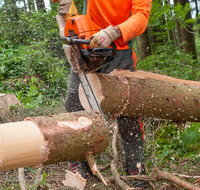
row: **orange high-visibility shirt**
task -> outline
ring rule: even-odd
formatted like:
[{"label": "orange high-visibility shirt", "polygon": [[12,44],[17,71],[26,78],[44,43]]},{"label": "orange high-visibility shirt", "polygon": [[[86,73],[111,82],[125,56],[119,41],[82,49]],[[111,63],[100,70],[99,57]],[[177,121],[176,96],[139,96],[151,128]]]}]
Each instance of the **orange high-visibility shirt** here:
[{"label": "orange high-visibility shirt", "polygon": [[114,26],[118,26],[121,31],[122,35],[122,38],[118,39],[116,43],[118,47],[118,49],[126,49],[130,48],[127,45],[128,41],[139,35],[144,32],[148,24],[149,17],[151,8],[151,4],[152,0],[84,0],[84,6],[86,15],[88,15],[92,16],[94,22],[97,30],[103,29],[109,26],[110,25]]}]

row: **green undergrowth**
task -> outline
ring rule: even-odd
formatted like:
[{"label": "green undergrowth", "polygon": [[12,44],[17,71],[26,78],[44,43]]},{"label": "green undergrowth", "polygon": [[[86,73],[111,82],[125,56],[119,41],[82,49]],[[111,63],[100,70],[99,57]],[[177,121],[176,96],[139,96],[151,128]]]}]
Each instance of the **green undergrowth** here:
[{"label": "green undergrowth", "polygon": [[183,174],[184,173],[196,173],[200,173],[200,167],[199,163],[200,159],[200,123],[188,123],[182,124],[169,121],[155,122],[152,118],[148,118],[145,127],[145,153],[146,163],[148,168],[152,168],[156,166],[163,168],[168,171],[176,172],[176,168],[180,166],[181,161],[190,161],[191,163],[187,165],[187,163],[182,165],[178,172]]},{"label": "green undergrowth", "polygon": [[50,107],[55,106],[56,103],[66,96],[67,88],[67,83],[69,75],[69,67],[64,57],[62,60],[58,57],[53,57],[46,46],[47,42],[32,43],[31,45],[27,46],[16,47],[12,45],[10,41],[0,42],[0,72],[0,93],[14,93],[25,108],[35,108],[48,106]]},{"label": "green undergrowth", "polygon": [[197,60],[192,59],[192,55],[188,54],[186,54],[182,51],[175,47],[174,44],[163,46],[159,46],[156,48],[156,52],[152,55],[148,56],[146,59],[138,61],[137,69],[161,74],[171,76],[177,78],[183,79],[190,80],[200,81],[200,68],[199,64]]}]

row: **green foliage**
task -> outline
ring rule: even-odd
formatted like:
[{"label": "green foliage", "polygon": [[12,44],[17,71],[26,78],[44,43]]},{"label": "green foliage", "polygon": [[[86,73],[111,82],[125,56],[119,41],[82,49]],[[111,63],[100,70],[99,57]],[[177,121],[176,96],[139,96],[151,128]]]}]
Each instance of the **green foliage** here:
[{"label": "green foliage", "polygon": [[184,6],[179,3],[177,5],[171,4],[166,0],[163,2],[159,0],[155,0],[157,1],[152,1],[152,7],[149,22],[149,27],[151,28],[150,32],[152,37],[156,38],[155,41],[151,41],[151,46],[152,52],[154,51],[154,47],[165,44],[166,46],[165,42],[170,40],[170,32],[174,29],[176,28],[177,22],[180,24],[181,28],[187,26],[187,24],[196,23],[196,22],[198,18],[192,19],[194,18],[187,18],[187,14],[190,13],[191,9],[190,4],[188,3]]},{"label": "green foliage", "polygon": [[83,6],[84,0],[74,0],[74,2],[79,14],[83,14]]},{"label": "green foliage", "polygon": [[[62,47],[62,43],[60,39],[59,32],[55,18],[58,8],[58,3],[53,4],[51,11],[44,12],[43,10],[31,13],[27,12],[22,9],[14,9],[9,6],[13,3],[11,2],[0,8],[0,29],[1,27],[0,37],[0,93],[15,93],[20,101],[23,103],[26,108],[32,108],[40,106],[51,105],[54,100],[58,100],[66,96],[67,84],[67,80],[69,73],[69,68]],[[17,14],[17,19],[15,15],[15,14]]]},{"label": "green foliage", "polygon": [[19,99],[19,100],[23,102],[27,108],[32,108],[43,105],[47,105],[51,104],[50,98],[55,98],[64,97],[67,89],[67,80],[69,73],[68,65],[65,64],[65,59],[62,60],[57,57],[52,57],[52,53],[48,51],[47,42],[43,41],[37,43],[33,43],[29,46],[21,46],[17,48],[12,45],[10,41],[6,40],[7,41],[1,42],[0,55],[0,61],[1,63],[0,68],[1,72],[0,91],[3,93],[15,93]]},{"label": "green foliage", "polygon": [[193,122],[190,126],[183,130],[179,128],[174,123],[170,123],[166,125],[165,126],[165,127],[158,130],[155,136],[155,140],[156,154],[157,160],[158,160],[162,163],[166,161],[166,160],[177,161],[184,158],[193,158],[193,159],[197,158],[198,153],[200,150],[200,125]]},{"label": "green foliage", "polygon": [[181,138],[180,138],[184,146],[189,148],[190,147],[194,146],[196,144],[200,141],[200,127],[197,126],[200,126],[200,125],[193,125],[193,126],[186,128],[184,132],[182,133],[181,134]]},{"label": "green foliage", "polygon": [[196,61],[196,60],[192,59],[192,55],[188,54],[186,54],[178,48],[173,44],[169,44],[167,45],[157,46],[154,54],[149,56],[144,60],[138,62],[137,67],[137,68],[142,70],[156,72],[156,73],[165,74],[169,76],[172,76],[176,78],[180,78],[188,80],[200,80],[200,69],[199,65]]},{"label": "green foliage", "polygon": [[48,174],[45,172],[44,171],[42,178],[43,176],[41,183],[42,186],[48,184],[46,182],[46,178]]}]

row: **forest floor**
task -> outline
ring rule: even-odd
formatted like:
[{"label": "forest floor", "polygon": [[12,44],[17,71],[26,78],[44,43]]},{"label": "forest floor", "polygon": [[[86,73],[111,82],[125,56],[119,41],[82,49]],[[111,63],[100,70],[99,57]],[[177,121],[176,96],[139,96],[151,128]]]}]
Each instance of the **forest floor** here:
[{"label": "forest floor", "polygon": [[[179,158],[171,159],[172,156],[167,158],[163,157],[163,158],[158,157],[158,152],[156,152],[156,141],[151,138],[155,138],[155,134],[158,130],[158,129],[162,124],[162,120],[156,123],[153,130],[148,128],[150,122],[153,122],[148,119],[144,119],[145,129],[145,138],[144,151],[146,167],[148,176],[154,173],[153,169],[156,165],[161,171],[167,171],[171,173],[183,174],[187,176],[198,176],[198,179],[188,178],[180,178],[191,183],[196,183],[196,185],[200,185],[200,159],[183,158]],[[66,170],[68,170],[68,162],[64,162],[45,166],[39,173],[39,170],[28,167],[25,168],[25,179],[28,189],[32,190],[34,189],[38,189],[44,190],[48,189],[59,190],[65,189],[66,190],[75,189],[73,188],[63,186],[63,181],[66,177]],[[38,115],[45,115],[61,113],[65,111],[62,107],[55,111],[55,109],[41,110],[35,110],[34,114],[31,110],[24,110],[20,112],[10,113],[9,117],[6,118],[6,120],[0,122],[0,123],[20,121],[29,116],[35,116],[35,112]],[[9,190],[13,189],[19,190],[18,169],[6,171],[4,172],[0,172],[0,190]],[[86,190],[97,190],[101,189],[114,190],[120,190],[119,186],[115,183],[113,183],[109,186],[105,186],[100,180],[89,174],[86,186]],[[113,158],[111,143],[104,152],[100,154],[95,157],[99,168],[103,168],[109,164],[110,164]],[[170,182],[164,180],[162,181],[154,181],[153,183],[155,188],[160,190],[165,189],[184,189],[175,185]],[[117,145],[117,149],[119,158],[118,165],[118,171],[121,176],[126,175],[123,169],[122,158],[122,150],[119,136],[118,135]],[[110,167],[106,167],[104,170],[100,170],[105,177],[112,177]],[[200,158],[200,149],[198,155]],[[111,142],[112,136],[110,141]]]}]

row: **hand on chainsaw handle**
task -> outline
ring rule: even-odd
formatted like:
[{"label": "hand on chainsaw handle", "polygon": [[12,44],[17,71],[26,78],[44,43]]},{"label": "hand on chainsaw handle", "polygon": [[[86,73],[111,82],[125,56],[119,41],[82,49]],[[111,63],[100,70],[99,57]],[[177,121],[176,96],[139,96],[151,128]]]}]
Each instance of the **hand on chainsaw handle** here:
[{"label": "hand on chainsaw handle", "polygon": [[109,26],[105,29],[100,30],[99,32],[95,34],[91,37],[90,38],[91,41],[89,46],[91,49],[96,48],[105,47],[109,47],[113,41],[117,40],[118,38],[122,36],[121,33],[120,29],[116,26],[117,27],[112,27],[111,25]]}]

